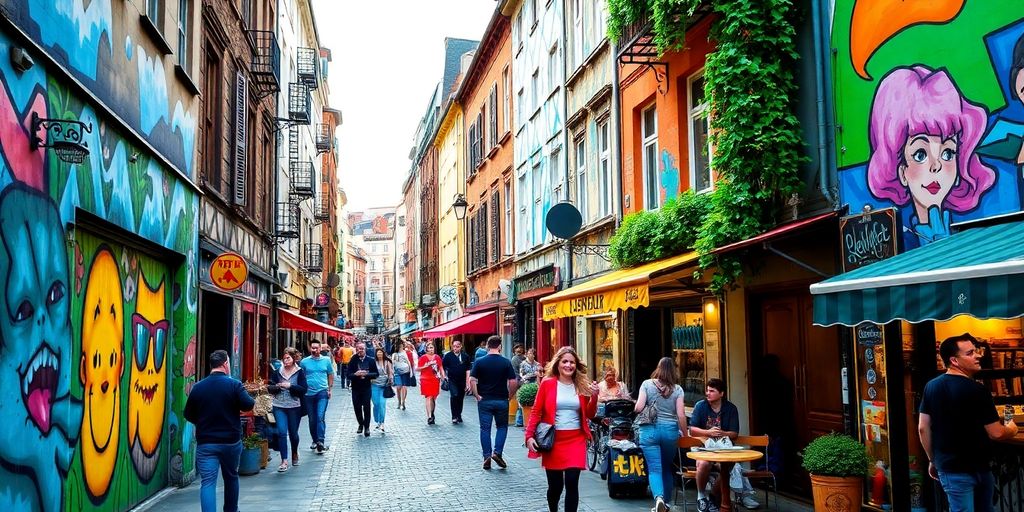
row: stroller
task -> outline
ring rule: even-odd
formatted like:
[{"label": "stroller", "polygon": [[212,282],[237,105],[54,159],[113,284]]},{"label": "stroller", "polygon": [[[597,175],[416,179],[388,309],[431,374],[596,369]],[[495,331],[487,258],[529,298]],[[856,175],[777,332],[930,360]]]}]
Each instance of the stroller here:
[{"label": "stroller", "polygon": [[604,471],[608,484],[608,490],[610,498],[627,497],[646,497],[648,483],[646,465],[642,451],[637,444],[636,433],[633,428],[633,421],[635,417],[634,404],[631,400],[613,400],[605,403],[604,421],[607,426],[609,449]]}]

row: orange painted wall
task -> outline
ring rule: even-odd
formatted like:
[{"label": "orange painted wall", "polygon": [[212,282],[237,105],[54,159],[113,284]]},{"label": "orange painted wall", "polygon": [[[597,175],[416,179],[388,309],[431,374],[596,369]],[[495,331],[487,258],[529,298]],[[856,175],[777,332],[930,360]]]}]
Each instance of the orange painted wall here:
[{"label": "orange painted wall", "polygon": [[713,50],[714,44],[709,39],[709,30],[712,20],[709,15],[686,33],[686,50],[679,52],[668,52],[660,59],[668,64],[668,75],[666,80],[659,84],[652,69],[634,64],[620,65],[622,153],[622,187],[624,214],[631,213],[643,209],[642,136],[640,123],[642,112],[652,104],[656,104],[659,158],[658,170],[664,173],[666,156],[670,167],[675,169],[675,187],[672,180],[662,180],[662,202],[690,188],[687,116],[687,79],[703,68],[707,53]]}]

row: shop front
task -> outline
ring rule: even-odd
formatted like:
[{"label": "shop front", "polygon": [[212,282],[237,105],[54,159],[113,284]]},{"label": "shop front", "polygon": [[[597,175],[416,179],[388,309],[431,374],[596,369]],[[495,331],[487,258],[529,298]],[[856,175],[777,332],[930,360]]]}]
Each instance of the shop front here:
[{"label": "shop front", "polygon": [[[851,271],[811,286],[814,302],[814,323],[823,326],[846,326],[854,356],[848,398],[854,406],[859,437],[867,447],[873,463],[884,469],[885,485],[869,485],[865,496],[867,508],[921,511],[944,510],[941,490],[927,475],[927,463],[916,428],[921,395],[926,382],[945,371],[936,347],[947,337],[968,333],[980,340],[983,370],[975,377],[989,389],[1000,413],[1009,406],[1021,422],[1024,402],[1024,293],[1024,221],[969,228],[949,237]],[[991,464],[996,478],[997,511],[1024,511],[1022,468],[1024,464],[1024,435],[1001,443]]]},{"label": "shop front", "polygon": [[[514,323],[514,343],[522,343],[527,350],[534,347],[538,361],[545,362],[557,351],[557,347],[568,343],[567,333],[568,329],[567,320],[546,321],[542,316],[540,299],[556,292],[560,284],[559,268],[554,265],[548,265],[514,278],[511,285],[509,302],[514,305],[514,313],[511,319]],[[561,330],[557,328],[559,323],[565,324]]]}]

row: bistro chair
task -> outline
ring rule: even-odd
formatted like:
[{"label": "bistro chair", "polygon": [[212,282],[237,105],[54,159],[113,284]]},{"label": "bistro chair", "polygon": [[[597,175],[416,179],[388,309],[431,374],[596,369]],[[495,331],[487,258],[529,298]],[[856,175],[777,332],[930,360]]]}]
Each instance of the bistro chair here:
[{"label": "bistro chair", "polygon": [[[683,436],[679,438],[677,445],[679,464],[680,469],[676,474],[681,477],[681,484],[677,491],[679,495],[673,498],[673,504],[678,503],[681,499],[684,512],[688,511],[688,505],[692,503],[687,500],[685,494],[686,485],[688,481],[694,481],[696,491],[696,461],[688,458],[685,454],[693,447],[699,447],[704,446],[703,439],[698,437]],[[713,469],[712,474],[718,473]],[[696,505],[696,500],[692,504]]]},{"label": "bistro chair", "polygon": [[773,472],[769,470],[767,464],[768,458],[769,436],[765,435],[746,436],[740,435],[734,440],[734,444],[750,446],[752,450],[760,451],[764,453],[764,457],[762,460],[765,464],[765,469],[761,470],[743,470],[743,475],[750,480],[765,480],[764,492],[765,498],[765,507],[769,507],[769,485],[772,492],[775,496],[775,511],[779,510],[777,486],[776,478]]}]

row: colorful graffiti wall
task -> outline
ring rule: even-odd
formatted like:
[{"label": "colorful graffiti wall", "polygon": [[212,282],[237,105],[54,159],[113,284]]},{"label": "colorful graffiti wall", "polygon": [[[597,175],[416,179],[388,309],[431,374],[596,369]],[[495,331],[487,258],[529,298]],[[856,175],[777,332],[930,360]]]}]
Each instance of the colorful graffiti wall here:
[{"label": "colorful graffiti wall", "polygon": [[949,236],[952,224],[1022,210],[1022,166],[1024,154],[1024,4],[1016,0],[941,0],[908,2],[897,0],[836,0],[834,16],[833,46],[839,51],[833,63],[838,158],[841,198],[856,213],[866,206],[874,208],[899,207],[905,250]]},{"label": "colorful graffiti wall", "polygon": [[[194,188],[144,146],[134,143],[104,111],[84,100],[78,89],[35,52],[35,66],[16,72],[7,57],[0,59],[0,311],[0,377],[0,508],[7,510],[126,510],[170,483],[183,481],[194,465],[193,433],[181,415],[188,387],[195,379],[197,196]],[[23,28],[72,73],[158,149],[166,159],[187,171],[192,163],[191,116],[183,113],[180,101],[169,109],[162,58],[148,57],[146,47],[117,30],[122,2],[113,16],[110,0],[0,1],[0,7],[28,22]],[[80,165],[61,161],[52,150],[30,148],[32,114],[40,117],[82,121],[93,128],[84,134],[90,153]],[[9,56],[12,45],[25,48],[21,41],[0,29],[0,55]],[[111,69],[138,69],[138,75],[116,75]]]}]

